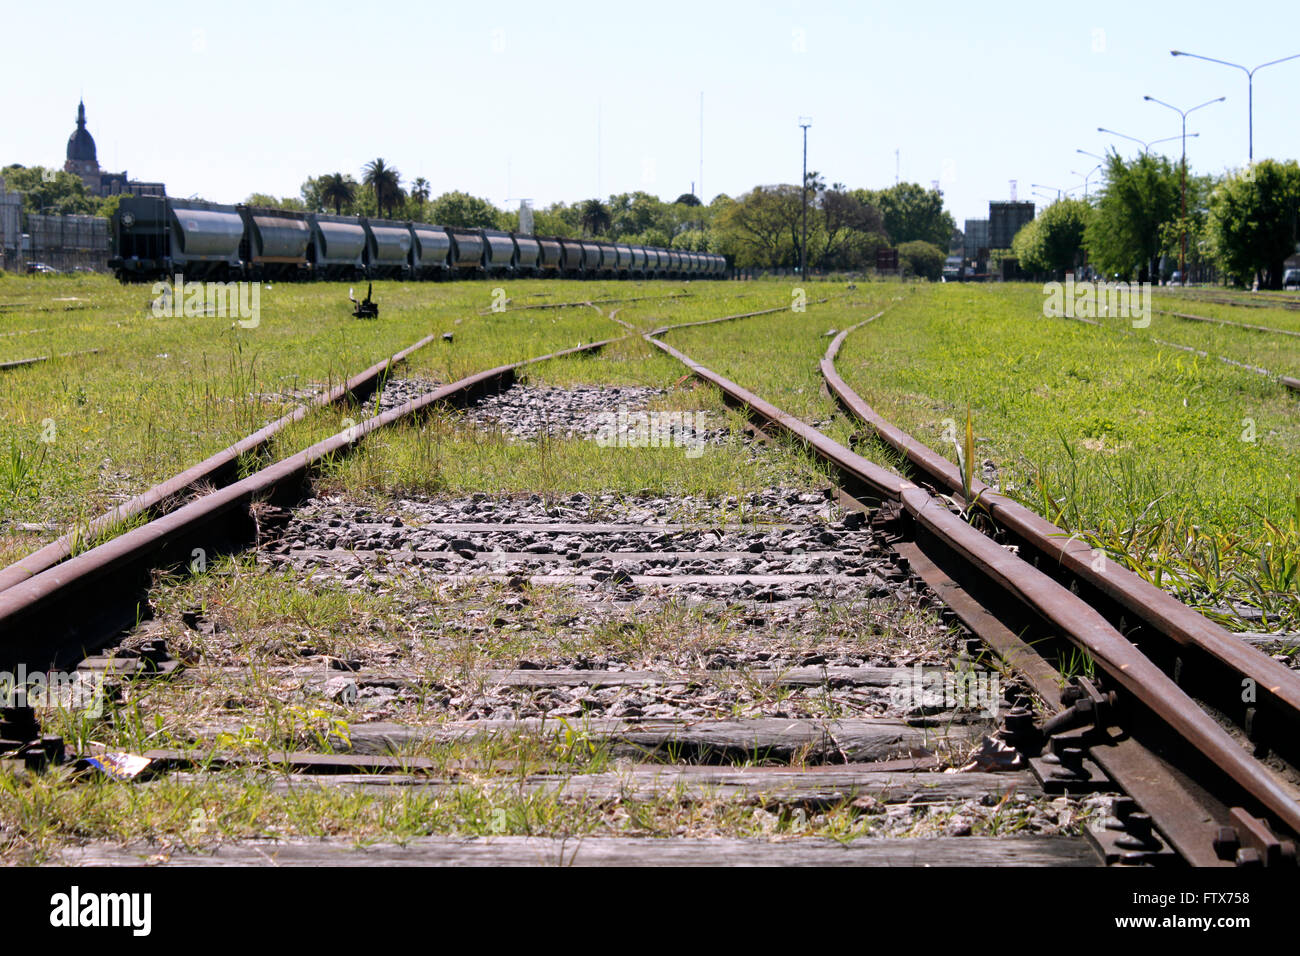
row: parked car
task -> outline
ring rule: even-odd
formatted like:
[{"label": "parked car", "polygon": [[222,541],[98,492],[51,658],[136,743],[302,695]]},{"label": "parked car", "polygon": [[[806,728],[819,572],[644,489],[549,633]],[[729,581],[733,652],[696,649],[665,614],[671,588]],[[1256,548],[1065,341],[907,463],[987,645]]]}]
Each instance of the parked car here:
[{"label": "parked car", "polygon": [[58,274],[58,270],[44,263],[38,262],[28,262],[26,270],[27,274],[43,274],[54,275]]},{"label": "parked car", "polygon": [[1300,291],[1300,268],[1291,268],[1284,271],[1282,285],[1284,290],[1296,289]]}]

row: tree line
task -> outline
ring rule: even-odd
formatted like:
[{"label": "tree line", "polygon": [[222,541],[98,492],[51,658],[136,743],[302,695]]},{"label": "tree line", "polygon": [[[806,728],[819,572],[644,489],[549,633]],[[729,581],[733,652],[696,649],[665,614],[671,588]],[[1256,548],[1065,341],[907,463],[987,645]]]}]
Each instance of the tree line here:
[{"label": "tree line", "polygon": [[[794,268],[800,261],[805,193],[798,185],[758,186],[736,198],[721,194],[707,204],[688,192],[669,202],[643,191],[616,194],[604,199],[589,199],[570,204],[559,202],[534,211],[534,233],[574,238],[597,237],[613,242],[722,253],[740,268]],[[860,270],[874,265],[876,250],[897,245],[906,270],[931,278],[938,278],[956,224],[944,209],[941,192],[905,182],[882,190],[850,189],[840,182],[828,186],[820,173],[810,171],[806,184],[808,265],[819,270]],[[518,229],[518,212],[499,209],[488,201],[456,190],[432,198],[427,180],[416,178],[406,189],[399,171],[380,157],[365,166],[360,180],[338,171],[307,179],[297,199],[255,194],[246,200],[251,204],[351,215],[376,215],[470,228]]]},{"label": "tree line", "polygon": [[1107,277],[1145,282],[1168,277],[1178,261],[1185,260],[1189,275],[1205,278],[1220,274],[1239,286],[1258,282],[1261,288],[1281,288],[1285,260],[1295,253],[1300,234],[1300,168],[1295,161],[1264,160],[1219,176],[1186,174],[1186,212],[1183,211],[1182,165],[1146,153],[1127,161],[1112,151],[1105,160],[1106,182],[1092,200],[1061,199],[1051,205],[1016,234],[1011,248],[1023,268],[1036,273],[1058,273],[1088,264]]},{"label": "tree line", "polygon": [[[735,199],[723,193],[706,204],[689,192],[669,202],[641,190],[571,203],[558,202],[534,211],[534,233],[575,238],[594,237],[613,242],[722,253],[740,268],[792,268],[798,265],[803,234],[803,191],[796,185],[758,186]],[[856,270],[874,266],[876,249],[898,245],[904,266],[914,273],[937,279],[954,229],[953,218],[943,208],[942,193],[907,182],[882,190],[850,189],[839,182],[828,186],[820,173],[810,172],[807,181],[809,267],[822,270]],[[454,190],[432,198],[427,181],[419,177],[405,187],[400,172],[381,158],[365,165],[360,179],[337,171],[307,179],[299,197],[279,198],[259,193],[247,198],[250,204],[350,215],[377,215],[461,227],[518,230],[518,211],[499,209],[487,200]]]},{"label": "tree line", "polygon": [[[790,184],[758,186],[735,198],[722,193],[706,204],[690,192],[667,201],[641,190],[571,203],[558,202],[534,211],[534,233],[567,237],[598,237],[607,241],[726,254],[736,267],[786,269],[798,266],[804,235],[804,204],[807,200],[807,262],[811,269],[857,271],[874,266],[877,249],[896,246],[906,272],[938,279],[954,232],[954,218],[944,210],[942,192],[905,182],[877,191],[827,182],[820,173],[810,171],[804,189]],[[333,172],[307,178],[296,198],[254,193],[245,199],[246,204],[290,210],[415,220],[456,227],[518,230],[518,211],[500,209],[487,200],[456,190],[435,196],[423,176],[406,183],[397,167],[378,157],[362,167],[359,178],[350,173]],[[4,171],[12,187],[23,193],[26,210],[112,215],[118,197],[103,200],[87,195],[79,177],[59,171],[52,177],[39,168],[9,167]]]}]

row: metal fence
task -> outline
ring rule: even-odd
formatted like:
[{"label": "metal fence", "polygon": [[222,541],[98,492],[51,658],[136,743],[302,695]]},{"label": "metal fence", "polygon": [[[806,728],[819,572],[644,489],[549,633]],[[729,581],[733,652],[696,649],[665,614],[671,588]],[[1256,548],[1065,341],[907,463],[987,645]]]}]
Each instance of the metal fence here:
[{"label": "metal fence", "polygon": [[6,250],[4,269],[21,272],[25,271],[28,263],[43,263],[60,271],[84,270],[106,272],[109,253],[108,220],[100,217],[80,215],[43,215],[29,214],[25,217],[27,230],[18,251]]}]

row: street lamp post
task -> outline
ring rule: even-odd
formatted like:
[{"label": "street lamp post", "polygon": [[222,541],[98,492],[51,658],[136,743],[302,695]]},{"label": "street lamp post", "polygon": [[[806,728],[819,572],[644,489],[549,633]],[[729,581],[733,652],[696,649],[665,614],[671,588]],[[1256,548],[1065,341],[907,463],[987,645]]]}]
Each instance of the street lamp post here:
[{"label": "street lamp post", "polygon": [[1171,50],[1171,57],[1186,56],[1235,68],[1245,72],[1248,78],[1248,162],[1253,163],[1253,76],[1258,70],[1295,59],[1300,58],[1300,54],[1296,54],[1260,64],[1253,68],[1248,68],[1242,65],[1208,57],[1177,50]]},{"label": "street lamp post", "polygon": [[[1180,139],[1180,136],[1175,136],[1167,137],[1148,142],[1143,141],[1139,139],[1110,129],[1098,127],[1098,132],[1104,133],[1135,142],[1142,146],[1144,155],[1149,153],[1150,148],[1155,145]],[[1194,138],[1200,135],[1197,133],[1187,134],[1185,132],[1182,137],[1189,135]]]},{"label": "street lamp post", "polygon": [[1186,110],[1182,110],[1170,104],[1147,95],[1144,100],[1169,108],[1180,114],[1182,125],[1181,193],[1181,225],[1179,269],[1183,284],[1186,284],[1186,245],[1187,241],[1186,218],[1186,119],[1188,114],[1204,107],[1225,101],[1226,97],[1219,97],[1203,103]]},{"label": "street lamp post", "polygon": [[1103,167],[1099,164],[1086,174],[1075,171],[1071,171],[1071,175],[1082,176],[1084,180],[1083,185],[1085,194],[1084,198],[1086,202],[1088,198],[1088,185],[1092,175]]},{"label": "street lamp post", "polygon": [[810,125],[810,118],[800,116],[800,126],[803,132],[803,160],[802,193],[802,236],[800,250],[800,280],[804,282],[806,274],[807,209],[807,130]]}]

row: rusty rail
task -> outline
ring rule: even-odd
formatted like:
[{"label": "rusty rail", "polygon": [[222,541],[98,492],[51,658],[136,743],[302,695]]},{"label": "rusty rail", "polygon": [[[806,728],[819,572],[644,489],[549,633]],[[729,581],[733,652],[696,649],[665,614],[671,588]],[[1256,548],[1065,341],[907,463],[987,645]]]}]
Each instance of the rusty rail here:
[{"label": "rusty rail", "polygon": [[236,482],[210,493],[84,553],[47,568],[0,593],[0,669],[23,661],[31,668],[83,657],[137,618],[154,570],[188,564],[196,547],[206,555],[232,548],[257,534],[259,506],[295,504],[307,479],[327,457],[346,452],[373,432],[416,415],[438,403],[468,399],[485,390],[507,386],[522,367],[564,356],[595,351],[626,336],[586,344],[482,371],[436,389],[397,408],[365,420]]},{"label": "rusty rail", "polygon": [[[1021,544],[1046,557],[1048,565],[1087,585],[1121,609],[1130,623],[1139,622],[1152,633],[1166,636],[1184,648],[1193,648],[1226,666],[1234,678],[1232,693],[1239,696],[1243,680],[1251,680],[1257,693],[1255,714],[1242,714],[1242,723],[1250,722],[1255,735],[1265,731],[1264,723],[1274,724],[1273,736],[1281,746],[1293,745],[1300,726],[1300,675],[1242,641],[1158,587],[1111,560],[1098,567],[1093,547],[975,478],[970,492],[982,510]],[[834,359],[848,334],[878,317],[874,316],[839,333],[830,344],[820,366],[827,385],[846,410],[870,427],[877,437],[900,452],[928,480],[960,497],[964,480],[957,466],[879,415],[838,375]]]},{"label": "rusty rail", "polygon": [[[887,471],[647,333],[645,339],[684,364],[697,377],[718,387],[732,404],[742,405],[751,417],[773,425],[797,439],[849,479],[883,499],[897,501],[917,528],[935,539],[1004,596],[1040,617],[1068,640],[1087,651],[1112,683],[1129,694],[1254,800],[1292,835],[1300,833],[1300,803],[1174,682],[1092,607],[1064,586],[1007,550],[950,511],[941,501],[913,484]],[[1219,829],[1217,820],[1208,818],[1195,829],[1204,845],[1192,848],[1202,860]]]},{"label": "rusty rail", "polygon": [[97,538],[123,522],[144,514],[157,515],[167,501],[202,484],[220,486],[228,482],[236,472],[239,457],[268,447],[272,438],[286,427],[300,421],[314,410],[340,403],[350,397],[362,401],[376,388],[394,365],[402,363],[411,355],[436,339],[437,335],[429,335],[342,383],[316,396],[309,402],[201,462],[89,521],[84,527],[77,528],[0,571],[0,593],[68,559],[80,542]]}]

